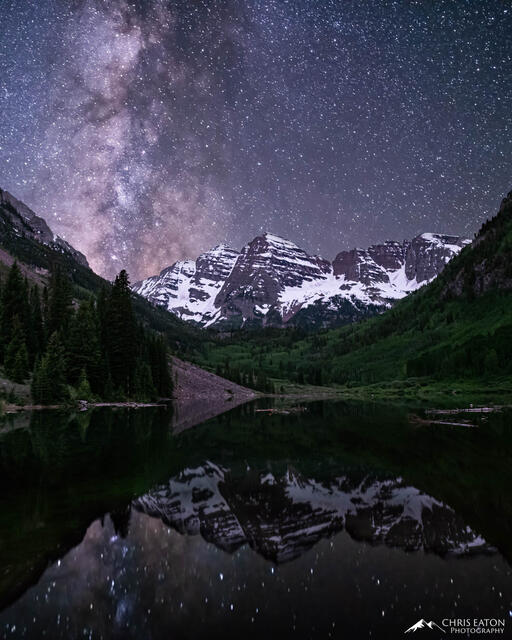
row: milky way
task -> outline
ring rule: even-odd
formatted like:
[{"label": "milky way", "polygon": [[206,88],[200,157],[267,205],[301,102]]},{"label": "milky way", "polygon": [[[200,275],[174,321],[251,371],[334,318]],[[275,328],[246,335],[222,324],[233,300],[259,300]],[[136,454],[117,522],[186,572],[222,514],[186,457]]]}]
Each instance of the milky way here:
[{"label": "milky way", "polygon": [[179,258],[192,257],[222,241],[237,248],[262,231],[272,231],[330,259],[340,250],[390,238],[402,239],[427,230],[472,235],[512,185],[512,4],[502,1],[274,0],[133,0],[2,0],[0,40],[0,184],[47,219],[51,227],[87,255],[92,266],[107,277],[126,266],[134,279],[154,273]]}]

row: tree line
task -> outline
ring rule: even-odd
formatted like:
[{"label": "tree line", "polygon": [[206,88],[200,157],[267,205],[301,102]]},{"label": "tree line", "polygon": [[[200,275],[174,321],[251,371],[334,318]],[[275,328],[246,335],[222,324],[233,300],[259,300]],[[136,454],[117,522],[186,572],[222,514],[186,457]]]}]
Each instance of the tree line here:
[{"label": "tree line", "polygon": [[18,264],[14,262],[0,291],[0,360],[7,378],[18,383],[30,382],[34,402],[44,404],[62,403],[72,399],[143,400],[170,396],[171,382],[168,367],[166,341],[161,335],[144,328],[133,312],[129,279],[125,270],[121,271],[111,286],[105,285],[96,296],[92,296],[78,304],[74,301],[71,282],[58,266],[52,270],[48,287],[30,283],[23,276]]},{"label": "tree line", "polygon": [[218,364],[215,370],[216,375],[223,377],[241,386],[251,388],[266,393],[275,393],[275,388],[273,383],[264,370],[260,369],[257,373],[253,368],[245,369],[230,365],[227,360],[224,365]]}]

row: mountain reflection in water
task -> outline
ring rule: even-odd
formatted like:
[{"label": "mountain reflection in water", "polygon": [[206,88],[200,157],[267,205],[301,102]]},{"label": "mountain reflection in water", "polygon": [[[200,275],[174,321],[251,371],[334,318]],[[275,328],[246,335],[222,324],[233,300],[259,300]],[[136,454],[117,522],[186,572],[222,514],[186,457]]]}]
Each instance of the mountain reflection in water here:
[{"label": "mountain reflection in water", "polygon": [[344,528],[356,540],[402,548],[409,551],[421,550],[462,555],[478,552],[489,552],[493,549],[459,517],[450,507],[406,484],[401,478],[380,479],[345,470],[345,475],[322,482],[307,478],[290,467],[283,476],[276,478],[271,472],[259,473],[248,469],[244,477],[234,477],[229,470],[209,462],[199,467],[185,470],[165,484],[134,501],[133,505],[136,510],[158,518],[181,533],[189,535],[201,534],[204,539],[231,553],[247,542],[260,555],[277,563],[289,561],[299,556],[324,537],[329,537]]},{"label": "mountain reflection in water", "polygon": [[[511,424],[508,412],[491,415],[476,429],[459,430],[411,423],[409,410],[371,405],[321,402],[308,404],[307,411],[285,415],[255,413],[253,405],[241,406],[192,428],[193,416],[165,408],[133,411],[104,409],[77,415],[47,412],[11,419],[0,434],[0,637],[109,638],[294,637],[397,637],[419,618],[468,617],[509,617],[511,603]],[[203,419],[208,407],[194,408]]]}]

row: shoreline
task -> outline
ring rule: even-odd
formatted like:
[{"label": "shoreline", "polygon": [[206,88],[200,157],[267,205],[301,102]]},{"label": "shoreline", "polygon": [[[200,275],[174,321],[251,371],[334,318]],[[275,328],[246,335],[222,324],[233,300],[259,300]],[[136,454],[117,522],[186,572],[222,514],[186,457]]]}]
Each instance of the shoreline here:
[{"label": "shoreline", "polygon": [[136,409],[140,408],[159,407],[163,406],[163,402],[173,400],[171,399],[162,399],[162,402],[153,402],[149,403],[133,401],[115,402],[80,402],[76,404],[59,404],[51,405],[31,404],[25,405],[5,404],[1,415],[13,414],[25,411],[58,410],[77,410],[81,412],[94,408],[102,407],[121,408],[132,408]]}]

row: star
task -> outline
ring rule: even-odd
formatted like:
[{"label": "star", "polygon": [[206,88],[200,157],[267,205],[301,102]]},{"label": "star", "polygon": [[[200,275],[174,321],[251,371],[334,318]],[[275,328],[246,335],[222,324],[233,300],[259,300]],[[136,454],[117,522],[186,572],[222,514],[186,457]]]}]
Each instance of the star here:
[{"label": "star", "polygon": [[0,95],[6,107],[0,123],[1,185],[51,222],[53,230],[86,254],[93,269],[110,278],[124,265],[134,280],[156,273],[178,259],[191,258],[223,241],[238,248],[263,231],[274,232],[330,259],[341,250],[430,231],[472,236],[510,188],[510,146],[512,135],[512,13],[501,0],[439,0],[434,4],[388,0],[356,3],[264,0],[211,2],[124,1],[3,0],[0,40]]}]

